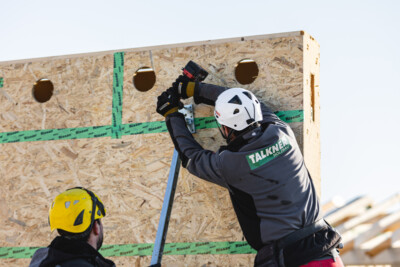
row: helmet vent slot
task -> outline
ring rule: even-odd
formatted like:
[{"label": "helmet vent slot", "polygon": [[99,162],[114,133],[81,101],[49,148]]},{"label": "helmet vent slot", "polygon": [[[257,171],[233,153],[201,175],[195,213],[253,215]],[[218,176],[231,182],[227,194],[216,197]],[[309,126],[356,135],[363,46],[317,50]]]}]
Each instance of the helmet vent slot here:
[{"label": "helmet vent slot", "polygon": [[235,95],[228,103],[229,103],[235,104],[242,105],[242,102],[238,96],[239,95]]},{"label": "helmet vent slot", "polygon": [[73,204],[74,205],[78,203],[79,201],[80,200],[75,200]]},{"label": "helmet vent slot", "polygon": [[252,97],[250,93],[248,92],[243,92],[243,94],[247,96],[251,101],[252,99]]},{"label": "helmet vent slot", "polygon": [[246,122],[248,125],[252,124],[255,120],[251,118],[250,120],[249,118]]},{"label": "helmet vent slot", "polygon": [[83,219],[84,211],[83,209],[77,217],[73,225],[76,226],[77,226],[83,223]]},{"label": "helmet vent slot", "polygon": [[236,108],[233,113],[234,114],[235,114],[239,113],[239,109]]},{"label": "helmet vent slot", "polygon": [[68,209],[71,203],[70,201],[66,201],[65,204],[65,208]]}]

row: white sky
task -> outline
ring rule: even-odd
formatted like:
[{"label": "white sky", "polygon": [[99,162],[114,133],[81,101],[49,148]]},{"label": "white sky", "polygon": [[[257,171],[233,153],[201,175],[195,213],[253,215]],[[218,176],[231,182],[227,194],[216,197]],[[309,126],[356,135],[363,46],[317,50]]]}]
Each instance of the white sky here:
[{"label": "white sky", "polygon": [[269,0],[257,1],[210,0],[200,1],[120,1],[116,0],[110,1],[49,1],[39,0],[33,1],[1,0],[0,11],[0,61],[139,47],[157,45],[303,30],[307,31],[319,42],[321,49],[320,87],[321,91],[322,203],[337,195],[341,195],[346,200],[365,194],[370,195],[377,200],[381,200],[400,190],[400,159],[396,152],[400,147],[399,124],[400,110],[399,106],[400,92],[400,0],[373,1],[369,0],[359,1],[273,1]]}]

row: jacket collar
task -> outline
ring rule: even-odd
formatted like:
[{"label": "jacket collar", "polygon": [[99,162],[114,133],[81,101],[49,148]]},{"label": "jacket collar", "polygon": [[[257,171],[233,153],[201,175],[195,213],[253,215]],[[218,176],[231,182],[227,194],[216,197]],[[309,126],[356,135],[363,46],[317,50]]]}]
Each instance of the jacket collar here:
[{"label": "jacket collar", "polygon": [[90,245],[88,243],[77,240],[69,239],[59,236],[53,240],[49,246],[49,253],[45,260],[41,263],[45,265],[55,265],[59,263],[65,262],[76,259],[81,259],[88,262],[102,266],[115,266],[114,262],[105,258],[96,250]]},{"label": "jacket collar", "polygon": [[261,128],[259,127],[253,129],[238,136],[227,145],[226,148],[227,149],[230,151],[235,152],[239,151],[241,148],[249,143],[261,134]]}]

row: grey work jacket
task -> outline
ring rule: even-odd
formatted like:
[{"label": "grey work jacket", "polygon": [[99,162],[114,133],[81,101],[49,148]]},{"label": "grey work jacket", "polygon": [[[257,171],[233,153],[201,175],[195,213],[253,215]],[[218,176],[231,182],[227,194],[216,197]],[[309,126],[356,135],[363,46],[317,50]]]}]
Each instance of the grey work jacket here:
[{"label": "grey work jacket", "polygon": [[[221,147],[216,153],[202,148],[196,141],[187,129],[184,118],[180,113],[169,114],[166,119],[167,127],[184,166],[195,176],[229,189],[233,206],[246,239],[254,249],[259,250],[264,244],[277,240],[294,231],[312,223],[318,219],[320,211],[316,192],[293,132],[289,126],[281,120],[262,103],[263,120],[260,127],[248,132],[242,138],[237,138],[226,147]],[[207,84],[200,84],[194,95],[194,99],[196,103],[214,104],[219,94],[228,88]]]}]

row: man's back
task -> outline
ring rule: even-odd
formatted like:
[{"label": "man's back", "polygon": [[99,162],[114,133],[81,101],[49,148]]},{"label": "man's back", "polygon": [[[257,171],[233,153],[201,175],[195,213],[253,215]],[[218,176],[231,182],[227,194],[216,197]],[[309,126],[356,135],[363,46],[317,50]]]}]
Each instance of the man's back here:
[{"label": "man's back", "polygon": [[97,266],[107,267],[116,266],[113,262],[101,256],[101,254],[87,243],[82,241],[69,239],[61,236],[57,236],[51,243],[48,247],[37,250],[32,258],[31,262],[30,267],[55,266],[65,267],[76,266],[90,267]]},{"label": "man's back", "polygon": [[256,227],[260,228],[259,240],[254,240],[256,248],[270,241],[277,240],[294,231],[314,222],[319,217],[319,205],[314,186],[310,178],[302,156],[294,135],[289,126],[280,121],[275,124],[269,124],[267,128],[262,131],[258,130],[249,133],[249,139],[236,151],[225,150],[219,153],[221,160],[221,175],[225,178],[239,221],[248,241],[252,244],[252,239],[249,234]]}]

